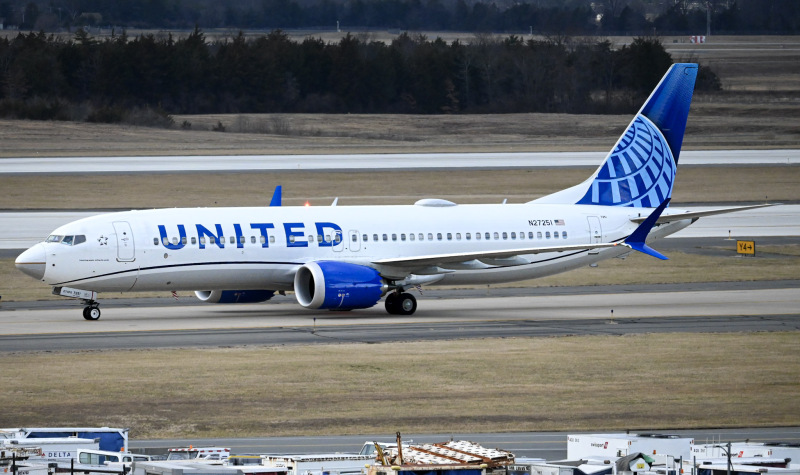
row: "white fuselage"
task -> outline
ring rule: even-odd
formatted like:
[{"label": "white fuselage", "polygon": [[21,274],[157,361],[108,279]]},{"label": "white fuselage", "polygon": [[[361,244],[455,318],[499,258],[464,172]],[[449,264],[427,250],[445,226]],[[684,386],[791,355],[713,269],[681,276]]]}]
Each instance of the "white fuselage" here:
[{"label": "white fuselage", "polygon": [[[45,242],[46,268],[42,281],[50,285],[97,291],[247,290],[251,289],[292,290],[295,271],[306,262],[332,260],[360,264],[382,270],[374,261],[391,258],[621,241],[638,226],[631,219],[648,215],[648,209],[584,205],[534,204],[466,205],[438,206],[361,206],[162,209],[112,213],[79,220],[56,229],[53,236],[85,236],[84,243]],[[443,266],[446,271],[438,284],[484,284],[522,280],[558,273],[629,252],[625,247],[523,255],[528,263],[511,265],[489,264]],[[655,227],[649,237],[664,237],[689,225],[689,219]]]}]

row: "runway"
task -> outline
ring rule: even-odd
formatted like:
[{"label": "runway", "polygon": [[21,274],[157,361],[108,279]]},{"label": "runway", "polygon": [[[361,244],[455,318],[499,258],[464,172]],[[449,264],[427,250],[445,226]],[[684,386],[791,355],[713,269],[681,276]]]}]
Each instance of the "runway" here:
[{"label": "runway", "polygon": [[435,295],[420,297],[418,311],[411,317],[387,315],[381,306],[349,312],[312,312],[299,307],[293,296],[279,297],[267,303],[247,305],[184,305],[162,301],[159,307],[133,305],[126,307],[104,306],[102,319],[92,322],[82,320],[80,305],[65,309],[20,309],[0,312],[0,325],[4,330],[0,340],[0,351],[44,351],[146,348],[356,343],[466,339],[497,337],[543,337],[573,335],[617,335],[641,333],[787,331],[800,329],[800,293],[791,287],[725,290],[554,295],[523,295],[526,289],[500,292],[513,295],[457,298],[439,298]]},{"label": "runway", "polygon": [[[237,171],[363,170],[479,169],[525,169],[543,167],[585,166],[596,167],[600,165],[608,152],[546,152],[524,153],[439,153],[415,154],[292,155],[189,156],[97,157],[37,157],[0,159],[0,174],[69,174]],[[682,151],[680,158],[680,165],[800,165],[800,150],[788,149],[784,150],[738,150]]]}]

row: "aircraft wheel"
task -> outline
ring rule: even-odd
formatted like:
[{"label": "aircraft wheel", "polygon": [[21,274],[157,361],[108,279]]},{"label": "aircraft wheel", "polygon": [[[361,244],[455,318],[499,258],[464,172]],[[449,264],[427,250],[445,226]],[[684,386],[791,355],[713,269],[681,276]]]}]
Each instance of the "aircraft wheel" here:
[{"label": "aircraft wheel", "polygon": [[385,301],[385,308],[388,313],[393,315],[398,314],[400,306],[399,303],[399,295],[393,292],[387,295]]},{"label": "aircraft wheel", "polygon": [[415,312],[417,307],[417,303],[415,298],[412,294],[406,293],[401,293],[398,299],[396,306],[398,314],[403,315],[411,315]]},{"label": "aircraft wheel", "polygon": [[87,320],[97,320],[100,318],[101,312],[99,308],[95,306],[88,306],[83,309],[83,317]]}]

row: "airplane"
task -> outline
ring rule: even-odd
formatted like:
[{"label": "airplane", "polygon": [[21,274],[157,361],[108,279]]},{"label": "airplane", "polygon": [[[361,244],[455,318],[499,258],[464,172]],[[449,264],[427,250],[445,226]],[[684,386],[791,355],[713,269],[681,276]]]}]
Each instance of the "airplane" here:
[{"label": "airplane", "polygon": [[281,206],[281,188],[277,187],[269,206],[253,207],[137,210],[104,214],[71,222],[54,230],[49,237],[22,253],[14,262],[20,271],[53,287],[55,294],[84,301],[83,318],[96,321],[100,316],[97,292],[194,291],[197,298],[210,304],[267,302],[277,292],[294,291],[298,303],[307,309],[346,310],[372,308],[385,296],[385,308],[390,315],[411,315],[417,310],[417,300],[408,290],[426,285],[489,284],[524,280],[560,273],[637,251],[662,259],[667,259],[646,242],[673,234],[704,216],[765,206],[759,205],[689,212],[667,208],[670,201],[698,67],[688,62],[672,65],[596,171],[583,183],[525,203],[460,205],[444,199],[422,199],[411,205],[359,206]]}]

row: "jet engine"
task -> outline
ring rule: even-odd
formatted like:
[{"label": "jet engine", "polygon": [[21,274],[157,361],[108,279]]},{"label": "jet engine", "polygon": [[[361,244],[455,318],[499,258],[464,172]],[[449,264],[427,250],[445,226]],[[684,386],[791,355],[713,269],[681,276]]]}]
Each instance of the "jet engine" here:
[{"label": "jet engine", "polygon": [[222,304],[237,303],[255,303],[267,301],[273,297],[275,291],[271,290],[214,290],[212,291],[196,291],[195,294],[198,299],[207,303],[218,303]]},{"label": "jet engine", "polygon": [[367,308],[374,306],[388,289],[387,284],[376,270],[362,265],[333,261],[318,261],[308,263],[300,267],[295,275],[294,282],[294,288],[297,300],[304,307],[312,309],[338,309],[345,310]]}]

